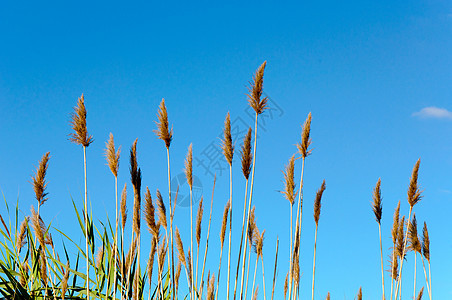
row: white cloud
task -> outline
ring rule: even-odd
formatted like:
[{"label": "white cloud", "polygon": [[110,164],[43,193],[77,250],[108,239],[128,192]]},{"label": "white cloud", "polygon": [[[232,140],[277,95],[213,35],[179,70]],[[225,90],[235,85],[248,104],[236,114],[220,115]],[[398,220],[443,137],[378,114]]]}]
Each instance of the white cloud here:
[{"label": "white cloud", "polygon": [[432,106],[428,107],[425,107],[420,110],[421,111],[415,112],[411,115],[415,117],[426,118],[444,119],[448,119],[452,120],[452,112],[444,108],[440,108]]}]

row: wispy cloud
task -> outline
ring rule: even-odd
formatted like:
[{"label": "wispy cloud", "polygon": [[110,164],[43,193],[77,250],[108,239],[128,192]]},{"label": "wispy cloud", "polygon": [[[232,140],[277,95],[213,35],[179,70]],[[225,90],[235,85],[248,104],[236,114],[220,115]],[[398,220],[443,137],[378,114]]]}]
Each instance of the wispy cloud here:
[{"label": "wispy cloud", "polygon": [[433,106],[429,106],[431,107],[425,107],[423,108],[419,111],[412,114],[413,117],[425,118],[446,119],[452,120],[452,112],[444,108],[440,108]]}]

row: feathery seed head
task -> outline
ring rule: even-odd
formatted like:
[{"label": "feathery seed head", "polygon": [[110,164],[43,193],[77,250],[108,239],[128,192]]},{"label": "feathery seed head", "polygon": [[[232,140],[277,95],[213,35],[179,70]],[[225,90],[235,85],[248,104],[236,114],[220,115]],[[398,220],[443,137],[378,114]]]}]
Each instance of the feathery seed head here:
[{"label": "feathery seed head", "polygon": [[99,246],[96,256],[95,264],[98,269],[100,268],[103,261],[104,255],[104,248],[102,244],[101,246]]},{"label": "feathery seed head", "polygon": [[310,139],[311,119],[311,113],[309,113],[307,118],[303,126],[302,131],[301,141],[297,145],[298,150],[301,155],[303,159],[310,155],[312,151],[312,150],[309,149],[310,144],[311,146],[312,140]]},{"label": "feathery seed head", "polygon": [[420,159],[418,159],[413,169],[407,194],[408,201],[411,207],[413,207],[416,203],[420,201],[422,197],[421,192],[418,185],[418,173],[419,171]]},{"label": "feathery seed head", "polygon": [[328,292],[326,299],[326,300],[330,300],[330,292]]},{"label": "feathery seed head", "polygon": [[418,234],[417,226],[417,222],[415,214],[413,215],[413,219],[409,227],[409,235],[410,249],[421,254],[422,252],[422,246],[419,239]]},{"label": "feathery seed head", "polygon": [[215,290],[215,276],[213,273],[212,275],[208,281],[207,297],[206,300],[214,300]]},{"label": "feathery seed head", "polygon": [[244,139],[244,142],[241,148],[241,154],[242,172],[247,181],[251,172],[252,158],[251,145],[252,131],[251,127],[250,127]]},{"label": "feathery seed head", "polygon": [[251,246],[254,242],[255,235],[254,234],[256,226],[255,219],[255,207],[254,205],[250,212],[248,228],[248,237],[249,243]]},{"label": "feathery seed head", "polygon": [[116,151],[114,143],[114,138],[112,133],[110,133],[109,140],[106,144],[105,154],[107,161],[109,167],[114,176],[117,177],[119,166],[120,155],[121,147],[119,147]]},{"label": "feathery seed head", "polygon": [[373,201],[372,208],[375,215],[376,222],[377,221],[380,225],[381,221],[382,213],[382,208],[381,189],[380,190],[381,183],[381,179],[379,178],[375,187],[373,191],[373,196],[372,194]]},{"label": "feathery seed head", "polygon": [[403,253],[404,247],[404,243],[405,239],[404,236],[405,228],[404,230],[405,224],[405,216],[403,216],[399,223],[399,225],[397,237],[397,246],[396,244],[397,250],[397,254],[400,259],[404,259],[405,254]]},{"label": "feathery seed head", "polygon": [[257,285],[255,290],[254,293],[253,300],[257,300],[258,291],[259,289],[259,285]]},{"label": "feathery seed head", "polygon": [[261,99],[262,95],[263,87],[263,82],[264,72],[266,64],[266,60],[258,69],[253,77],[253,79],[250,83],[248,98],[249,105],[255,110],[256,114],[262,114],[267,107],[267,103],[268,99],[267,96]]},{"label": "feathery seed head", "polygon": [[38,201],[39,205],[40,206],[46,202],[48,198],[45,197],[49,194],[45,192],[45,191],[47,184],[45,178],[48,166],[48,162],[50,157],[50,152],[46,152],[48,153],[44,154],[39,162],[39,165],[32,179],[33,188],[35,193],[36,200]]},{"label": "feathery seed head", "polygon": [[158,256],[158,260],[160,268],[159,273],[159,277],[160,277],[163,271],[163,270],[165,259],[167,249],[168,249],[166,245],[166,237],[164,236],[162,241],[161,246],[158,251],[159,255]]},{"label": "feathery seed head", "polygon": [[155,210],[154,206],[152,202],[152,198],[148,187],[146,187],[145,200],[145,206],[144,210],[145,218],[148,228],[149,232],[153,235],[154,239],[158,237],[158,230],[156,225],[155,216]]},{"label": "feathery seed head", "polygon": [[63,277],[61,285],[61,295],[63,300],[65,299],[65,295],[67,290],[67,284],[69,277],[70,272],[69,267],[70,267],[69,262],[68,260],[66,266],[66,268]]},{"label": "feathery seed head", "polygon": [[427,227],[426,222],[424,222],[423,233],[422,250],[424,257],[428,260],[426,261],[430,262],[430,253],[429,249],[430,245],[429,236]]},{"label": "feathery seed head", "polygon": [[154,266],[155,255],[157,250],[157,246],[156,239],[154,238],[152,238],[151,243],[151,250],[149,256],[148,262],[148,266],[147,270],[148,272],[148,276],[149,284],[153,283],[152,282],[153,264]]},{"label": "feathery seed head", "polygon": [[191,283],[192,279],[192,275],[193,276],[192,272],[191,257],[191,250],[189,247],[187,255],[187,264],[188,264],[187,268],[189,280]]},{"label": "feathery seed head", "polygon": [[179,280],[181,272],[181,261],[179,260],[178,262],[176,271],[175,276],[175,295],[179,294],[178,293]]},{"label": "feathery seed head", "polygon": [[284,299],[286,299],[286,297],[288,289],[288,279],[289,271],[288,271],[285,278],[284,289]]},{"label": "feathery seed head", "polygon": [[120,204],[121,208],[121,212],[122,228],[125,228],[125,226],[127,219],[127,208],[126,204],[127,194],[127,184],[125,184],[121,195],[121,202]]},{"label": "feathery seed head", "polygon": [[187,182],[191,190],[193,187],[193,169],[192,160],[193,162],[192,144],[189,145],[189,146],[187,155],[184,163],[185,167],[184,171],[186,176]]},{"label": "feathery seed head", "polygon": [[224,135],[224,140],[223,138],[221,147],[223,151],[223,153],[229,165],[232,165],[233,156],[234,152],[234,147],[232,143],[231,126],[230,120],[230,116],[229,111],[228,113],[225,120]]},{"label": "feathery seed head", "polygon": [[158,138],[164,141],[167,149],[169,149],[172,139],[173,131],[172,127],[170,131],[169,126],[167,110],[165,105],[165,101],[163,98],[160,104],[157,116],[158,118],[158,122],[156,122],[157,128],[157,130],[154,130]]},{"label": "feathery seed head", "polygon": [[289,162],[285,167],[285,171],[283,171],[285,182],[284,189],[283,193],[285,198],[289,201],[291,205],[293,205],[296,197],[297,193],[295,190],[296,185],[294,179],[294,169],[295,155],[292,155],[292,156],[289,161]]},{"label": "feathery seed head", "polygon": [[224,209],[224,210],[220,235],[221,248],[223,247],[225,236],[226,228],[227,224],[227,220],[230,207],[230,201],[228,201]]},{"label": "feathery seed head", "polygon": [[35,234],[42,248],[43,250],[45,246],[45,240],[44,235],[46,231],[45,225],[44,224],[41,218],[35,210],[33,206],[31,208],[32,217],[31,215],[32,225],[32,226],[35,232]]},{"label": "feathery seed head", "polygon": [[184,249],[183,248],[183,244],[180,235],[178,227],[176,225],[176,243],[179,254],[178,257],[179,261],[187,268],[185,257]]},{"label": "feathery seed head", "polygon": [[48,279],[47,272],[47,264],[45,256],[45,252],[44,248],[41,249],[40,260],[40,268],[41,280],[43,281],[43,285],[46,286],[47,286]]},{"label": "feathery seed head", "polygon": [[203,197],[201,197],[201,199],[199,203],[196,220],[196,239],[198,247],[199,247],[201,238],[201,229],[203,213]]},{"label": "feathery seed head", "polygon": [[157,209],[159,220],[158,222],[166,229],[167,227],[166,208],[161,194],[159,190],[157,188],[156,196],[157,194]]},{"label": "feathery seed head", "polygon": [[397,240],[397,233],[399,225],[399,221],[400,205],[400,200],[399,200],[397,208],[395,210],[393,220],[393,226],[391,232],[392,236],[393,244],[396,244]]},{"label": "feathery seed head", "polygon": [[17,246],[17,253],[19,253],[20,255],[21,250],[26,243],[28,241],[26,240],[28,221],[29,221],[29,217],[25,217],[20,226],[19,234],[17,237],[16,248]]},{"label": "feathery seed head", "polygon": [[75,133],[71,133],[69,140],[84,147],[88,147],[93,141],[93,137],[88,134],[87,127],[86,117],[87,115],[85,106],[84,101],[84,95],[82,94],[80,98],[78,98],[77,106],[74,107],[74,111],[71,115],[71,119],[70,123]]},{"label": "feathery seed head", "polygon": [[422,287],[418,294],[416,298],[416,300],[421,300],[423,295],[424,287]]},{"label": "feathery seed head", "polygon": [[314,218],[317,225],[318,225],[318,223],[320,215],[321,204],[321,200],[323,193],[325,190],[326,188],[325,181],[324,179],[320,188],[317,192],[315,201],[314,206]]},{"label": "feathery seed head", "polygon": [[360,287],[360,288],[357,295],[357,300],[362,300],[362,287]]}]

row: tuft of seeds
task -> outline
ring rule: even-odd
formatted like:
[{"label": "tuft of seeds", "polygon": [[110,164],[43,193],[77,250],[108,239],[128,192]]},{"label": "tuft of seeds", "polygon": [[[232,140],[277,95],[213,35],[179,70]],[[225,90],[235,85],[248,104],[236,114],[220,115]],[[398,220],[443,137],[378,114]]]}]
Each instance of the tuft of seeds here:
[{"label": "tuft of seeds", "polygon": [[148,277],[149,283],[151,286],[152,281],[152,278],[153,268],[157,246],[156,239],[154,238],[152,238],[151,245],[151,249],[148,261],[148,267],[147,272],[148,270]]},{"label": "tuft of seeds", "polygon": [[321,200],[323,193],[325,190],[326,189],[325,180],[323,180],[322,184],[318,191],[317,190],[316,198],[314,204],[314,218],[317,226],[319,221],[321,206]]},{"label": "tuft of seeds", "polygon": [[40,260],[40,269],[41,279],[43,282],[46,287],[47,285],[48,280],[47,271],[47,264],[45,256],[45,252],[44,248],[41,249]]},{"label": "tuft of seeds", "polygon": [[373,196],[372,194],[373,202],[372,207],[375,217],[376,221],[380,224],[381,224],[382,210],[381,188],[381,178],[379,178],[375,187],[373,191]]},{"label": "tuft of seeds", "polygon": [[397,240],[398,230],[399,224],[400,204],[400,200],[399,200],[397,208],[395,210],[393,218],[393,226],[391,232],[392,236],[393,244],[396,244]]},{"label": "tuft of seeds", "polygon": [[104,255],[104,248],[102,244],[101,246],[99,246],[96,256],[96,258],[95,262],[96,268],[99,268],[101,265],[103,261]]},{"label": "tuft of seeds", "polygon": [[357,295],[357,300],[362,300],[362,287],[360,287]]},{"label": "tuft of seeds", "polygon": [[192,163],[193,161],[192,144],[190,144],[188,148],[188,151],[185,162],[184,163],[185,167],[184,171],[186,176],[187,182],[189,185],[190,189],[192,189],[193,185],[193,167]]},{"label": "tuft of seeds", "polygon": [[188,265],[187,267],[188,271],[187,269],[189,280],[189,282],[192,282],[192,277],[193,275],[191,271],[192,271],[191,258],[191,252],[190,248],[188,249],[187,258]]},{"label": "tuft of seeds", "polygon": [[421,300],[423,295],[424,287],[422,287],[419,292],[416,298],[416,300]]},{"label": "tuft of seeds", "polygon": [[244,139],[244,142],[241,148],[241,154],[242,172],[246,180],[248,180],[251,171],[252,159],[251,145],[252,131],[251,127],[250,127]]},{"label": "tuft of seeds", "polygon": [[17,236],[17,240],[16,244],[17,248],[17,253],[19,253],[20,255],[21,250],[26,243],[27,230],[28,220],[29,222],[29,217],[25,217],[20,226],[19,235]]},{"label": "tuft of seeds", "polygon": [[32,226],[35,232],[35,234],[42,248],[43,250],[45,246],[45,240],[44,235],[46,231],[45,225],[44,224],[41,218],[35,210],[33,206],[31,208],[32,217],[31,218],[32,222]]},{"label": "tuft of seeds", "polygon": [[67,284],[69,277],[70,273],[69,268],[69,261],[67,261],[66,267],[62,281],[61,288],[61,296],[63,300],[65,299],[65,295],[67,290]]},{"label": "tuft of seeds", "polygon": [[225,121],[224,130],[224,140],[223,138],[221,147],[223,151],[223,153],[229,165],[232,165],[233,156],[234,152],[234,147],[232,143],[231,126],[230,119],[230,115],[228,111]]},{"label": "tuft of seeds", "polygon": [[201,229],[203,213],[203,197],[201,197],[201,199],[199,203],[196,220],[196,239],[198,247],[199,247],[201,238]]},{"label": "tuft of seeds", "polygon": [[155,209],[153,204],[152,201],[151,195],[148,187],[146,187],[144,213],[149,232],[153,235],[154,238],[158,238],[158,231],[155,219]]},{"label": "tuft of seeds", "polygon": [[106,142],[105,156],[109,167],[114,176],[117,177],[119,166],[121,148],[120,146],[116,151],[114,143],[114,138],[112,133],[110,133],[108,142]]},{"label": "tuft of seeds", "polygon": [[156,133],[157,137],[165,142],[166,148],[169,149],[172,139],[173,131],[172,127],[170,131],[169,126],[167,110],[165,104],[165,100],[163,99],[162,98],[157,115],[158,119],[158,122],[155,122],[157,126],[157,130],[154,130],[154,133]]},{"label": "tuft of seeds", "polygon": [[221,247],[223,247],[224,243],[226,228],[227,224],[227,220],[230,207],[230,201],[228,201],[224,209],[223,218],[222,220],[222,224],[220,233],[220,237]]},{"label": "tuft of seeds", "polygon": [[309,113],[307,118],[303,126],[302,131],[301,141],[297,145],[298,150],[302,157],[303,158],[305,158],[311,154],[312,150],[309,150],[309,146],[311,145],[312,141],[310,138],[311,117],[311,113]]},{"label": "tuft of seeds", "polygon": [[252,245],[253,245],[255,236],[254,234],[256,226],[255,219],[255,206],[253,206],[250,212],[249,222],[248,229],[248,236],[249,244]]},{"label": "tuft of seeds", "polygon": [[178,293],[179,280],[181,272],[181,262],[179,259],[175,275],[175,295],[179,294]]},{"label": "tuft of seeds", "polygon": [[328,292],[326,299],[326,300],[330,300],[330,292]]},{"label": "tuft of seeds", "polygon": [[408,233],[409,235],[408,236],[410,244],[409,248],[414,251],[419,253],[420,255],[422,252],[422,246],[419,239],[418,234],[417,226],[417,222],[415,214],[413,215],[413,219],[409,227]]},{"label": "tuft of seeds", "polygon": [[405,217],[404,215],[399,223],[399,225],[397,237],[397,243],[396,247],[397,251],[397,254],[400,259],[404,259],[404,252],[403,254],[404,246],[404,233],[405,221]]},{"label": "tuft of seeds", "polygon": [[418,175],[420,162],[420,158],[418,160],[413,168],[412,175],[410,181],[409,187],[407,193],[408,202],[412,208],[416,203],[420,201],[422,197],[421,192],[418,185]]},{"label": "tuft of seeds", "polygon": [[286,299],[286,297],[288,289],[288,279],[289,271],[288,271],[285,278],[284,289],[284,299]]},{"label": "tuft of seeds", "polygon": [[163,267],[164,265],[167,248],[166,243],[166,237],[163,237],[163,241],[162,241],[161,245],[158,250],[158,260],[160,268],[159,273],[159,277],[160,277],[163,271]]},{"label": "tuft of seeds", "polygon": [[75,133],[71,133],[69,140],[84,147],[88,147],[93,141],[93,137],[88,134],[86,118],[87,114],[84,102],[84,95],[82,94],[80,98],[78,98],[77,106],[74,107],[74,111],[71,115],[71,119],[70,123]]},{"label": "tuft of seeds", "polygon": [[430,245],[429,236],[426,222],[424,222],[423,233],[422,247],[422,251],[424,256],[430,264],[430,250],[429,252]]},{"label": "tuft of seeds", "polygon": [[133,221],[133,231],[139,235],[140,231],[141,223],[141,181],[142,177],[141,174],[141,170],[138,166],[137,161],[137,152],[136,154],[137,138],[133,144],[130,151],[130,169],[131,181],[133,186],[134,192],[134,198]]},{"label": "tuft of seeds", "polygon": [[257,115],[262,114],[267,107],[267,103],[268,99],[267,97],[262,98],[263,84],[264,71],[266,66],[266,62],[265,60],[257,70],[253,77],[253,79],[250,83],[248,98],[249,105],[253,108]]},{"label": "tuft of seeds", "polygon": [[167,226],[166,209],[161,193],[157,188],[156,196],[157,194],[157,212],[159,220],[159,224],[162,225],[166,230]]},{"label": "tuft of seeds", "polygon": [[178,227],[176,225],[176,234],[175,232],[176,238],[176,243],[179,254],[178,257],[179,261],[187,268],[185,257],[184,248],[183,250],[183,245]]},{"label": "tuft of seeds", "polygon": [[206,300],[214,300],[215,288],[215,276],[213,273],[208,283],[207,296]]},{"label": "tuft of seeds", "polygon": [[46,196],[49,194],[45,192],[45,191],[47,184],[45,178],[48,166],[48,162],[50,157],[50,152],[46,152],[48,153],[44,154],[39,162],[39,165],[32,179],[33,188],[35,193],[36,200],[38,201],[39,205],[40,206],[44,204],[47,200]]},{"label": "tuft of seeds", "polygon": [[121,195],[121,202],[120,204],[121,208],[121,212],[122,228],[125,228],[125,226],[127,219],[127,208],[126,204],[127,196],[127,184],[125,184]]},{"label": "tuft of seeds", "polygon": [[294,156],[293,154],[288,163],[285,167],[285,171],[283,171],[285,181],[283,194],[284,196],[290,203],[293,206],[297,193],[295,190],[296,185],[294,179],[294,170],[295,154]]}]

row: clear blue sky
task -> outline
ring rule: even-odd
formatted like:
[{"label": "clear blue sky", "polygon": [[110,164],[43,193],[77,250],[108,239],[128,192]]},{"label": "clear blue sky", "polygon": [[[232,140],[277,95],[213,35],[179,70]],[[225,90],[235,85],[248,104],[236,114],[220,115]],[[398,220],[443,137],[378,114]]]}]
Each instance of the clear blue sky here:
[{"label": "clear blue sky", "polygon": [[[381,292],[378,228],[370,208],[371,192],[378,178],[382,179],[383,211],[383,250],[389,255],[392,214],[398,200],[402,201],[402,214],[408,214],[406,192],[413,165],[420,156],[421,162],[419,181],[425,197],[415,208],[419,224],[427,220],[431,239],[433,292],[436,299],[452,299],[452,235],[448,221],[452,211],[452,7],[451,1],[429,1],[299,1],[287,3],[233,1],[223,5],[210,2],[136,2],[128,3],[80,1],[72,3],[53,1],[1,3],[0,8],[0,180],[0,188],[11,205],[18,199],[22,213],[27,214],[35,203],[30,177],[41,156],[47,151],[51,152],[48,180],[49,200],[42,209],[43,220],[70,233],[77,240],[82,238],[72,208],[70,194],[80,206],[83,200],[82,148],[69,142],[69,115],[79,96],[84,92],[88,115],[88,129],[96,141],[88,149],[89,196],[95,216],[100,220],[114,216],[113,176],[105,164],[103,150],[110,131],[123,149],[119,175],[119,185],[129,182],[128,151],[134,139],[138,137],[138,161],[143,173],[143,187],[149,186],[153,195],[158,187],[167,196],[166,155],[163,143],[153,133],[157,109],[162,97],[166,98],[170,121],[174,128],[174,139],[171,149],[173,175],[181,173],[188,144],[193,143],[195,158],[201,159],[211,143],[218,145],[226,113],[243,126],[253,126],[253,120],[247,115],[246,86],[256,68],[267,59],[264,90],[272,100],[269,106],[280,109],[266,112],[267,122],[261,129],[258,141],[254,201],[260,229],[267,229],[264,250],[267,295],[270,295],[276,236],[280,241],[277,293],[281,295],[288,264],[289,224],[289,205],[279,192],[283,187],[282,169],[296,149],[295,145],[300,139],[301,126],[310,111],[313,116],[312,124],[313,154],[306,160],[305,199],[302,241],[302,298],[310,297],[314,225],[312,207],[315,192],[325,177],[327,183],[319,226],[316,280],[316,298],[323,299],[330,290],[333,299],[352,299],[361,285],[366,299],[379,299]],[[208,268],[217,273],[219,220],[228,197],[228,175],[224,172],[217,180]],[[234,161],[234,232],[238,235],[240,230],[244,183],[238,159]],[[209,210],[212,177],[196,164],[194,170],[201,182],[206,200],[205,216]],[[404,265],[404,298],[412,297],[413,254]],[[176,220],[188,245],[188,207],[177,207]],[[424,284],[422,271],[418,268],[418,288]],[[297,183],[300,171],[299,160],[296,165]],[[391,285],[386,276],[387,295]]]}]

